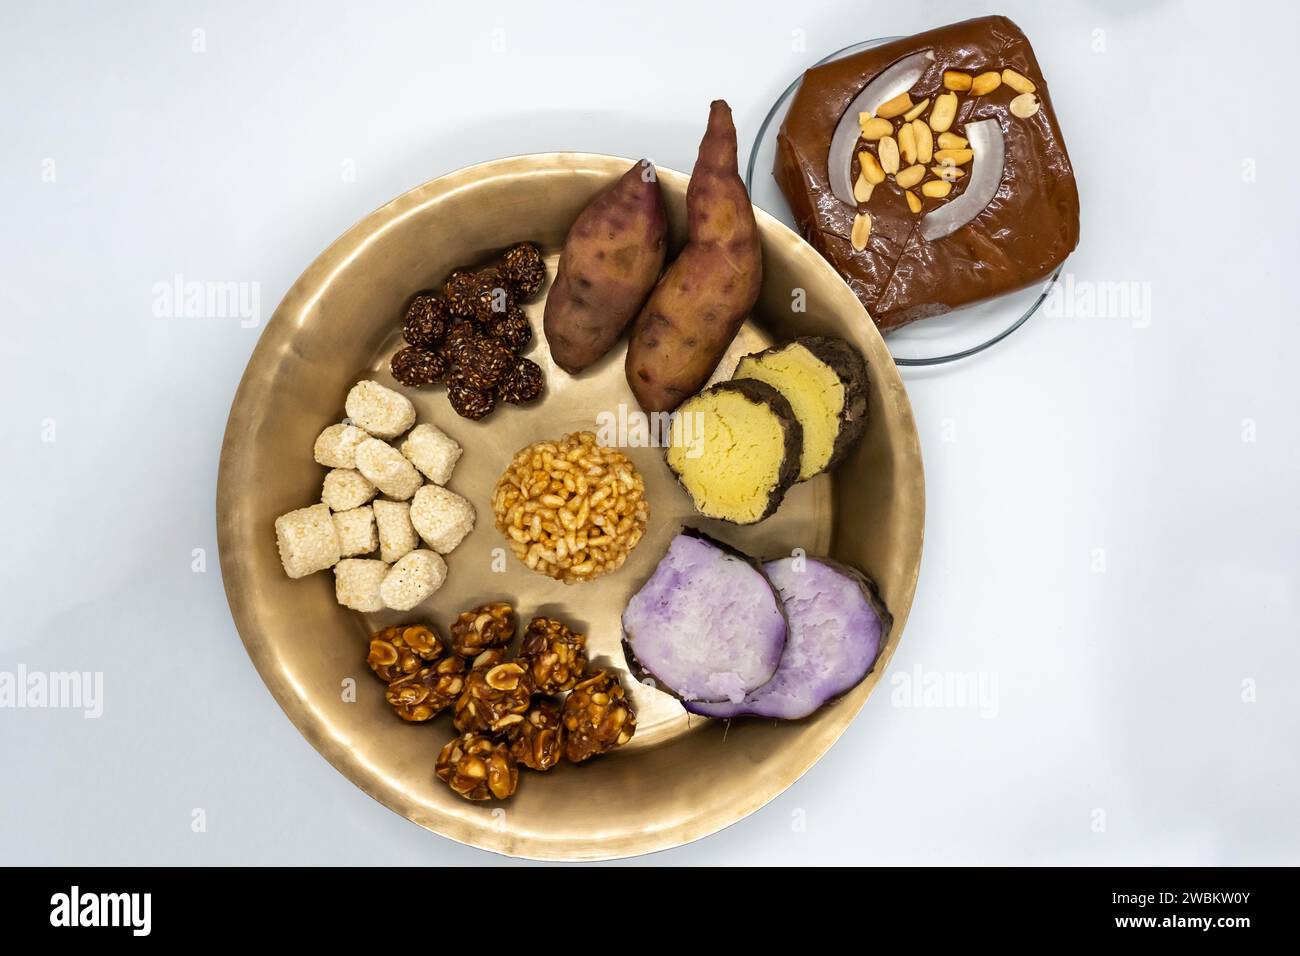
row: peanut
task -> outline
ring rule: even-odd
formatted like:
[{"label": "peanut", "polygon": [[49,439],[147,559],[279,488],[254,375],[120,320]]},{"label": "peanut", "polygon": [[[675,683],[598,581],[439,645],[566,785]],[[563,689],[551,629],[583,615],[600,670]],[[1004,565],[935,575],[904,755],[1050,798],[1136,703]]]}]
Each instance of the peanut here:
[{"label": "peanut", "polygon": [[877,147],[880,167],[886,175],[896,174],[899,168],[899,146],[892,136],[885,136],[880,139]]},{"label": "peanut", "polygon": [[948,130],[955,118],[958,106],[958,98],[955,92],[947,92],[937,97],[929,118],[929,126],[935,132],[942,132]]},{"label": "peanut", "polygon": [[929,125],[918,119],[912,124],[916,145],[916,162],[923,164],[931,162],[933,155],[933,136]]},{"label": "peanut", "polygon": [[861,175],[865,177],[873,186],[882,183],[885,178],[885,173],[874,155],[866,151],[859,151],[859,158]]},{"label": "peanut", "polygon": [[963,92],[970,90],[972,86],[972,78],[970,74],[965,72],[948,70],[943,73],[943,86],[950,91]]},{"label": "peanut", "polygon": [[916,147],[915,130],[910,122],[902,125],[899,130],[898,137],[898,146],[904,162],[910,165],[916,163]]},{"label": "peanut", "polygon": [[869,141],[876,141],[882,136],[891,134],[893,130],[892,124],[886,119],[875,118],[866,113],[859,113],[859,119],[862,139]]},{"label": "peanut", "polygon": [[853,224],[850,238],[852,247],[857,251],[865,250],[871,231],[872,220],[869,213],[862,212],[856,215]]},{"label": "peanut", "polygon": [[1011,100],[1009,107],[1012,114],[1018,118],[1025,119],[1033,116],[1038,112],[1040,105],[1038,100],[1033,92],[1026,92],[1018,95]]},{"label": "peanut", "polygon": [[1002,84],[1002,75],[995,71],[980,74],[973,79],[970,94],[976,96],[985,95],[997,89]]},{"label": "peanut", "polygon": [[887,119],[892,119],[907,113],[914,105],[909,92],[904,92],[880,105],[875,112],[876,117]]},{"label": "peanut", "polygon": [[1004,68],[1001,74],[1001,81],[1020,94],[1034,93],[1037,90],[1035,84],[1026,77],[1016,71],[1009,68]]},{"label": "peanut", "polygon": [[900,171],[895,178],[896,183],[902,188],[909,189],[917,185],[924,179],[926,171],[926,167],[917,163],[908,167]]}]

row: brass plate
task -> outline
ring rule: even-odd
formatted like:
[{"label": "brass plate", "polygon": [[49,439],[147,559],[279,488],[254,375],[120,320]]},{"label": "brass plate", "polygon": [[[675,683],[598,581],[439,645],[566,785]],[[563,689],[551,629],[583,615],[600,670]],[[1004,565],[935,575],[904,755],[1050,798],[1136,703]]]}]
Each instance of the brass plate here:
[{"label": "brass plate", "polygon": [[[513,157],[463,169],[410,191],[363,219],[326,250],[292,287],[264,330],[234,399],[222,449],[217,499],[221,567],[233,618],[252,660],[279,704],[314,747],[363,791],[423,827],[466,844],[514,856],[550,860],[590,860],[623,857],[676,846],[715,832],[761,807],[800,777],[836,740],[870,694],[899,642],[914,594],[922,548],[924,487],[918,437],[905,391],[882,339],[851,291],[813,249],[777,220],[758,210],[765,259],[758,327],[747,325],[721,372],[741,354],[776,338],[813,333],[841,335],[861,348],[871,368],[870,423],[862,444],[834,473],[794,488],[775,517],[749,529],[698,521],[655,448],[626,449],[645,479],[652,510],[649,531],[621,570],[587,585],[566,586],[533,573],[505,551],[504,570],[493,570],[494,549],[505,547],[492,522],[489,501],[493,485],[514,451],[533,441],[596,425],[596,413],[637,409],[622,377],[623,348],[574,379],[552,366],[540,334],[541,298],[527,306],[538,337],[529,354],[547,370],[547,397],[529,408],[502,407],[478,424],[454,415],[441,389],[403,390],[416,404],[420,421],[432,421],[462,442],[466,451],[449,485],[478,508],[477,528],[449,558],[448,583],[418,611],[362,617],[336,605],[329,571],[293,582],[281,570],[272,525],[278,514],[318,501],[323,469],[312,461],[312,442],[323,427],[342,418],[344,397],[354,381],[369,376],[391,385],[386,361],[398,344],[399,314],[412,292],[438,284],[452,267],[478,262],[515,241],[530,239],[543,247],[551,275],[567,228],[592,195],[627,169],[631,160],[592,154],[556,153]],[[852,692],[805,721],[787,723],[741,720],[730,725],[686,715],[676,702],[656,690],[634,685],[639,731],[628,747],[582,766],[562,766],[544,775],[522,771],[518,795],[504,804],[466,803],[438,781],[431,772],[438,749],[454,734],[446,716],[422,726],[404,724],[392,714],[363,661],[369,628],[419,618],[436,622],[444,634],[457,611],[489,599],[510,599],[524,619],[545,612],[588,632],[592,655],[623,669],[618,616],[683,522],[690,522],[753,554],[772,557],[800,548],[857,565],[877,581],[896,623],[873,674]],[[660,169],[675,248],[684,241],[686,174]],[[356,701],[345,700],[347,679],[355,681]]]}]

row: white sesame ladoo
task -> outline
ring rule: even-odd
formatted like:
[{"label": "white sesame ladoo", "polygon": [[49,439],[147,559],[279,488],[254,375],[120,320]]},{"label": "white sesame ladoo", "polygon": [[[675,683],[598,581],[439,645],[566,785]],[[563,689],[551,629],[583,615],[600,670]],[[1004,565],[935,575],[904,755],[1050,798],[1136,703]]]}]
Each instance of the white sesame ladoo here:
[{"label": "white sesame ladoo", "polygon": [[363,506],[352,510],[335,513],[333,519],[339,540],[341,556],[348,557],[372,553],[378,546],[374,513],[371,506]]},{"label": "white sesame ladoo", "polygon": [[439,485],[445,485],[450,478],[453,470],[462,455],[462,448],[456,441],[433,425],[425,423],[414,427],[400,446],[401,453],[431,481]]},{"label": "white sesame ladoo", "polygon": [[419,546],[419,537],[410,519],[410,503],[405,501],[395,502],[379,499],[372,504],[378,532],[380,558],[387,563],[394,563]]},{"label": "white sesame ladoo", "polygon": [[290,578],[296,579],[333,566],[339,561],[341,553],[339,538],[328,507],[322,503],[286,513],[275,520],[275,526],[278,549],[285,572]]},{"label": "white sesame ladoo", "polygon": [[472,505],[464,498],[449,490],[433,484],[426,484],[417,491],[412,501],[410,517],[413,524],[422,539],[434,550],[444,555],[452,552],[474,528],[476,514]]},{"label": "white sesame ladoo", "polygon": [[410,499],[424,482],[421,475],[405,457],[388,443],[375,439],[368,439],[359,445],[356,452],[357,470],[384,494],[391,498],[402,500]]},{"label": "white sesame ladoo", "polygon": [[334,566],[336,597],[339,604],[361,612],[372,613],[383,609],[384,605],[379,591],[390,567],[380,560],[360,558],[348,558],[340,561]]},{"label": "white sesame ladoo", "polygon": [[325,477],[322,488],[321,500],[331,511],[338,512],[351,510],[362,506],[375,497],[378,489],[355,469],[344,469],[338,468],[330,471]]},{"label": "white sesame ladoo", "polygon": [[371,437],[368,433],[354,425],[339,423],[328,427],[321,432],[314,445],[313,451],[315,462],[330,468],[355,468],[355,454],[357,445]]},{"label": "white sesame ladoo", "polygon": [[435,552],[421,549],[412,551],[399,560],[388,571],[380,587],[380,597],[386,607],[397,610],[407,611],[413,609],[437,591],[446,580],[447,566],[443,558]]},{"label": "white sesame ladoo", "polygon": [[377,438],[392,439],[406,431],[416,422],[415,406],[405,396],[374,381],[362,380],[349,391],[345,404],[346,415],[353,423]]}]

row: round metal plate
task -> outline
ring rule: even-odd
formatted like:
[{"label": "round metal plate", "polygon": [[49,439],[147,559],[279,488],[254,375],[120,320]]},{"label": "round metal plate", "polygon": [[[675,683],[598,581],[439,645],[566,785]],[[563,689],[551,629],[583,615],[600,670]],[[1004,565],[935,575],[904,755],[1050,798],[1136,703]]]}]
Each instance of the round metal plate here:
[{"label": "round metal plate", "polygon": [[[833,473],[795,488],[774,518],[747,529],[698,520],[654,447],[625,449],[645,478],[652,511],[647,534],[621,570],[586,585],[566,586],[531,572],[511,556],[492,524],[489,500],[496,479],[519,447],[638,410],[622,376],[622,347],[576,378],[553,367],[540,333],[542,297],[527,306],[538,336],[530,354],[547,371],[547,396],[530,407],[503,407],[478,423],[456,417],[441,389],[404,390],[416,404],[420,421],[431,421],[460,441],[466,451],[449,484],[478,510],[477,528],[448,559],[449,581],[425,605],[407,614],[359,615],[337,606],[330,572],[290,581],[280,567],[272,526],[277,515],[318,501],[323,470],[311,457],[318,431],[342,417],[345,393],[361,377],[392,384],[386,362],[397,345],[400,310],[413,292],[438,284],[451,268],[476,262],[523,238],[539,243],[552,272],[568,226],[591,196],[626,170],[631,160],[588,154],[559,153],[514,157],[460,170],[412,190],[366,217],[321,254],[289,291],[264,331],[235,396],[222,451],[217,506],[222,573],[236,626],[264,682],[301,733],[343,774],[383,804],[432,831],[473,846],[516,856],[553,860],[590,860],[634,855],[686,843],[732,823],[771,800],[807,770],[839,736],[871,693],[901,637],[916,586],[922,545],[924,482],[918,439],[906,393],[881,337],[850,290],[812,248],[771,216],[757,212],[764,252],[764,281],[755,321],[746,326],[721,371],[744,352],[795,334],[838,334],[862,349],[871,367],[870,423],[861,446]],[[641,722],[632,744],[603,758],[541,774],[523,771],[518,794],[503,804],[466,803],[433,777],[434,758],[453,732],[445,715],[425,725],[406,725],[394,716],[364,662],[368,630],[384,624],[421,619],[446,629],[459,611],[485,600],[510,600],[524,621],[535,614],[555,615],[588,634],[592,655],[623,673],[618,620],[625,602],[651,572],[672,535],[688,521],[760,557],[802,549],[854,564],[876,580],[896,622],[873,675],[847,695],[803,722],[719,721],[691,718],[666,694],[629,682]],[[684,241],[686,175],[660,169],[675,249]]]}]

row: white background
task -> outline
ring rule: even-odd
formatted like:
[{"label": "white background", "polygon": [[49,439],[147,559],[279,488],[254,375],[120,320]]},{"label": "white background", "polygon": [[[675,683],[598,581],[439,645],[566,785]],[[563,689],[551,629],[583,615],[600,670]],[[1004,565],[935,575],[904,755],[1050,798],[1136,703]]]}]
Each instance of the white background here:
[{"label": "white background", "polygon": [[[5,4],[0,14],[0,300],[4,537],[0,669],[103,670],[105,714],[0,709],[0,863],[500,863],[423,831],[373,802],[327,765],[296,732],[259,681],[230,622],[217,566],[213,510],[218,449],[231,397],[259,333],[232,319],[155,319],[151,287],[174,277],[260,283],[262,322],[301,270],[349,225],[403,190],[471,162],[534,150],[577,149],[643,156],[689,169],[710,98],[732,103],[745,152],[767,108],[792,77],[821,55],[868,36],[910,33],[982,13],[1006,12],[1029,34],[1046,74],[1078,175],[1083,239],[1068,267],[1078,282],[1146,282],[1150,317],[1037,318],[993,352],[953,368],[906,376],[924,447],[928,500],[926,552],[914,612],[890,673],[841,742],[797,785],[747,821],[648,863],[1300,863],[1300,703],[1297,402],[1296,235],[1295,5],[1132,2],[974,4],[667,0],[661,3],[293,3]],[[996,707],[904,707],[888,680],[916,671],[996,678]],[[191,570],[193,549],[206,550],[207,573]],[[206,811],[207,832],[191,832],[193,809]]]}]

